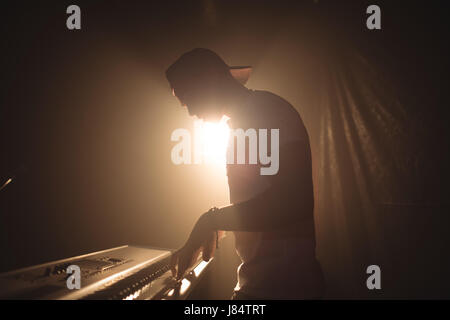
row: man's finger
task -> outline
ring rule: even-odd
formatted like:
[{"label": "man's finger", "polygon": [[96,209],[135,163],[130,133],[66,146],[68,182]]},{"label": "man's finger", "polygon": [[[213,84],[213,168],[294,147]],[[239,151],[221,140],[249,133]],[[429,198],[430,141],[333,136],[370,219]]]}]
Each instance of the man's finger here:
[{"label": "man's finger", "polygon": [[202,259],[207,262],[209,261],[214,254],[216,245],[216,238],[214,233],[212,233],[208,240],[206,240],[203,246],[202,255]]},{"label": "man's finger", "polygon": [[201,251],[202,249],[202,247],[200,247],[192,253],[189,265],[188,267],[190,267],[194,266],[198,259]]},{"label": "man's finger", "polygon": [[183,253],[179,255],[178,264],[178,268],[176,276],[176,277],[179,281],[183,276],[188,267],[188,266],[190,258],[189,256],[188,258],[184,252]]},{"label": "man's finger", "polygon": [[177,250],[176,252],[172,253],[170,263],[170,268],[173,277],[176,277],[177,273],[177,265],[179,252]]}]

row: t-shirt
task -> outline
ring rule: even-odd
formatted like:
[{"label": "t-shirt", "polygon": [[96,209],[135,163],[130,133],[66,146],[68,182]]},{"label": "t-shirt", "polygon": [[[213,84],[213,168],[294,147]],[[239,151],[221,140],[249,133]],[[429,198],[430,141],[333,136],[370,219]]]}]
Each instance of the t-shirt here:
[{"label": "t-shirt", "polygon": [[[276,95],[265,91],[251,91],[245,103],[241,117],[230,121],[231,129],[255,129],[258,135],[267,133],[267,149],[270,155],[272,138],[271,129],[279,129],[279,171],[274,175],[261,175],[261,166],[270,167],[261,163],[249,164],[249,140],[246,141],[246,164],[227,163],[227,172],[231,204],[248,203],[253,208],[263,204],[264,208],[245,219],[242,214],[242,224],[246,224],[245,220],[253,219],[247,223],[248,229],[257,231],[234,231],[236,251],[242,262],[238,269],[238,282],[235,289],[255,298],[285,299],[308,298],[316,298],[321,296],[323,288],[323,281],[321,269],[315,255],[315,243],[313,209],[313,192],[311,158],[309,139],[306,129],[298,113],[288,102]],[[232,141],[230,137],[227,153],[237,154],[237,140]],[[262,137],[258,136],[258,144]]]}]

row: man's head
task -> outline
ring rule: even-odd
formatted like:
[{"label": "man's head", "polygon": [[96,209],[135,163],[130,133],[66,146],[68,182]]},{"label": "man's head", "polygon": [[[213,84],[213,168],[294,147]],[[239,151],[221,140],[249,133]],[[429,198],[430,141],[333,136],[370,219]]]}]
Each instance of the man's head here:
[{"label": "man's head", "polygon": [[237,86],[243,86],[233,76],[228,65],[215,53],[209,49],[198,48],[184,54],[166,70],[166,76],[172,88],[174,94],[180,101],[183,106],[186,106],[190,115],[194,115],[202,119],[213,121],[220,120],[225,112],[226,103],[231,100],[229,96]]}]

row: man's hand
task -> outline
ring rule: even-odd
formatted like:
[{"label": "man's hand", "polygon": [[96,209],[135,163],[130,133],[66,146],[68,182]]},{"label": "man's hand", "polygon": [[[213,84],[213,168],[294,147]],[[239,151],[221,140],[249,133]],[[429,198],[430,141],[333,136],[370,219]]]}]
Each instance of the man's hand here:
[{"label": "man's hand", "polygon": [[194,265],[201,253],[204,261],[209,261],[214,255],[217,237],[215,231],[211,229],[208,223],[208,215],[204,213],[198,220],[191,233],[189,238],[184,246],[173,253],[171,259],[170,266],[173,276],[177,278],[178,280],[182,278],[187,270]]},{"label": "man's hand", "polygon": [[208,261],[213,257],[214,257],[215,251],[217,247],[217,241],[220,240],[225,237],[225,231],[221,231],[219,230],[216,235],[216,232],[212,232],[208,239],[207,240],[202,247],[202,259],[207,262]]},{"label": "man's hand", "polygon": [[205,240],[204,244],[200,247],[196,249],[192,247],[186,245],[181,248],[172,254],[170,266],[173,276],[178,280],[182,278],[187,270],[194,265],[197,261],[199,257],[200,253],[202,253],[202,259],[205,261],[209,261],[214,255],[215,250],[216,246],[216,237],[214,232],[212,232],[208,240]]},{"label": "man's hand", "polygon": [[184,245],[182,248],[173,253],[171,258],[170,267],[173,277],[179,280],[183,277],[187,269],[194,265],[197,260],[200,253],[201,248],[196,249],[190,248]]}]

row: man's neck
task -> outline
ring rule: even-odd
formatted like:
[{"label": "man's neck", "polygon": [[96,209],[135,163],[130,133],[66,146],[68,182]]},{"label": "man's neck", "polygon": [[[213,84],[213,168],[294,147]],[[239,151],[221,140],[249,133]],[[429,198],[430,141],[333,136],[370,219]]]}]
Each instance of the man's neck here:
[{"label": "man's neck", "polygon": [[246,111],[247,107],[246,105],[249,97],[250,97],[252,91],[241,85],[240,85],[231,90],[230,91],[229,95],[229,100],[227,101],[226,106],[225,115],[231,119],[228,122],[231,127],[235,127],[239,123],[239,119],[243,116]]}]

